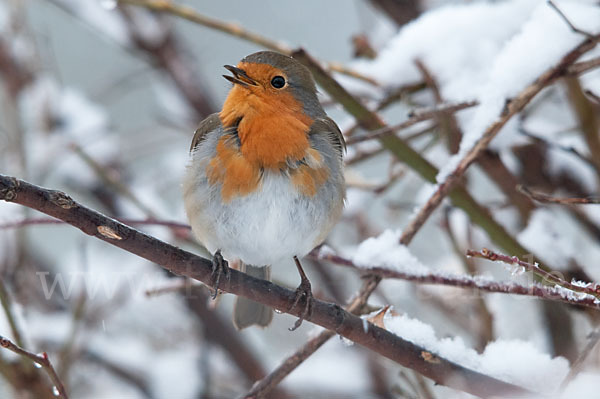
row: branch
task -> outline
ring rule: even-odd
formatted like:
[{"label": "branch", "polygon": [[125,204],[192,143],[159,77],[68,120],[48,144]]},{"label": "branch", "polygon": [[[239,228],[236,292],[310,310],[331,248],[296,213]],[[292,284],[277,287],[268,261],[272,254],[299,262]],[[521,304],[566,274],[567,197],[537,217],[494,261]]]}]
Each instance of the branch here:
[{"label": "branch", "polygon": [[6,338],[0,336],[0,346],[9,350],[17,354],[30,359],[36,364],[45,369],[53,384],[53,388],[52,388],[54,396],[64,399],[69,399],[63,384],[57,374],[48,357],[47,353],[43,352],[40,356],[27,351],[18,346]]},{"label": "branch", "polygon": [[404,230],[402,237],[410,237],[414,235],[451,190],[459,181],[468,168],[487,147],[491,141],[511,118],[518,113],[544,88],[551,84],[566,73],[569,66],[573,64],[579,57],[596,46],[600,36],[598,35],[584,41],[564,56],[557,65],[547,70],[532,83],[523,90],[513,99],[508,102],[501,114],[485,131],[481,137],[462,159],[456,167],[438,187],[436,191],[422,208],[411,224]]},{"label": "branch", "polygon": [[600,303],[600,285],[592,283],[576,284],[568,282],[552,273],[546,271],[540,268],[537,264],[533,264],[519,259],[518,257],[499,254],[484,247],[480,252],[471,250],[466,251],[468,256],[476,257],[490,260],[491,261],[500,261],[505,263],[522,267],[526,270],[532,272],[540,277],[545,281],[550,282],[573,292],[589,295],[595,298],[596,302]]},{"label": "branch", "polygon": [[[538,297],[544,299],[588,307],[600,311],[600,302],[596,299],[598,294],[594,290],[588,289],[585,297],[576,297],[565,295],[564,291],[537,283],[533,283],[528,286],[511,282],[501,282],[493,281],[482,276],[460,275],[445,273],[437,273],[433,271],[428,273],[414,273],[377,266],[362,267],[354,264],[351,260],[338,255],[324,251],[314,251],[310,254],[317,259],[329,261],[335,264],[356,270],[364,274],[373,274],[385,279],[398,279],[416,283],[449,286],[458,288],[473,289],[491,293],[500,293]],[[467,256],[481,257],[481,253],[469,251]],[[535,267],[544,273],[549,274],[538,267]]]},{"label": "branch", "polygon": [[600,204],[600,198],[584,198],[562,197],[555,197],[542,193],[533,191],[526,187],[522,185],[518,185],[517,190],[534,200],[539,202],[546,203],[565,204],[569,205],[576,204]]},{"label": "branch", "polygon": [[[154,11],[168,13],[198,24],[239,38],[256,44],[262,47],[282,53],[282,54],[291,55],[292,49],[284,43],[272,40],[264,36],[250,31],[235,23],[224,22],[217,19],[208,17],[197,12],[191,7],[175,4],[166,0],[116,0],[121,4],[128,4],[147,8]],[[337,63],[329,63],[327,69],[340,73],[362,80],[376,86],[380,86],[374,79],[347,68]]]},{"label": "branch", "polygon": [[555,10],[558,14],[565,22],[573,32],[580,34],[588,38],[594,38],[594,35],[588,32],[582,30],[576,27],[562,11],[554,2],[553,0],[548,0],[547,2],[549,6]]},{"label": "branch", "polygon": [[[212,286],[212,265],[211,260],[205,259],[161,241],[149,235],[142,233],[79,204],[63,192],[45,189],[8,176],[0,175],[0,199],[21,204],[65,221],[87,234],[158,264],[176,274],[186,276]],[[337,305],[314,300],[312,316],[308,321],[328,329],[370,349],[402,365],[411,368],[441,384],[482,397],[527,394],[526,390],[463,367],[447,360],[439,358],[439,362],[432,363],[422,356],[424,349],[372,324],[366,328],[362,319],[342,309]],[[222,280],[219,288],[224,291],[245,297],[283,312],[299,317],[302,310],[297,307],[292,308],[295,296],[295,292],[264,280],[257,279],[235,270],[231,269],[228,278]]]},{"label": "branch", "polygon": [[372,130],[364,134],[354,136],[346,140],[346,145],[351,145],[369,140],[378,139],[392,134],[398,131],[412,126],[420,122],[440,117],[441,115],[445,115],[457,112],[461,110],[473,107],[479,104],[477,101],[466,102],[445,104],[438,105],[434,107],[414,110],[409,115],[409,119],[395,125],[374,130]]},{"label": "branch", "polygon": [[[600,96],[599,96],[590,90],[585,90],[585,95],[587,95],[596,105],[600,105]],[[600,61],[600,58],[599,59]],[[600,63],[599,64],[600,66]]]},{"label": "branch", "polygon": [[[191,230],[191,227],[187,224],[174,221],[167,221],[151,219],[142,220],[138,219],[118,218],[115,219],[125,224],[137,226],[149,225],[162,226],[174,229]],[[34,225],[57,224],[65,224],[65,221],[51,218],[28,218],[22,220],[0,224],[0,230],[4,229],[19,228]]]},{"label": "branch", "polygon": [[0,302],[3,309],[5,313],[6,318],[9,324],[13,338],[16,342],[18,346],[23,346],[22,337],[15,318],[12,309],[12,302],[4,283],[4,281],[0,280]]},{"label": "branch", "polygon": [[568,70],[568,74],[571,75],[577,76],[589,71],[589,70],[600,67],[600,57],[599,57],[584,61],[578,62],[572,65]]}]

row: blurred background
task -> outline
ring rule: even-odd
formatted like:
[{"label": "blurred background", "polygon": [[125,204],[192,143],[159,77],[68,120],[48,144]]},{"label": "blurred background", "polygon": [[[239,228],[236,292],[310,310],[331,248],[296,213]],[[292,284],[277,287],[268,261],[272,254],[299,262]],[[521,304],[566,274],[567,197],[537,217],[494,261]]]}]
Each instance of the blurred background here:
[{"label": "blurred background", "polygon": [[[222,77],[224,64],[236,64],[242,57],[265,48],[233,35],[162,13],[105,0],[2,0],[0,6],[0,172],[68,193],[76,200],[111,217],[119,218],[161,239],[206,256],[187,229],[180,186],[194,129],[204,117],[219,110],[231,85]],[[288,332],[295,318],[277,314],[270,328],[235,331],[230,319],[233,296],[224,294],[212,303],[204,286],[190,286],[156,266],[17,205],[0,203],[0,294],[5,310],[0,317],[0,333],[35,353],[46,350],[73,398],[236,398],[321,329],[305,322],[297,332]],[[186,0],[198,14],[236,25],[292,48],[302,47],[325,66],[351,93],[393,125],[407,119],[412,110],[449,103],[478,102],[457,113],[443,113],[396,133],[437,167],[442,168],[471,141],[498,115],[506,99],[515,95],[582,40],[546,2],[523,0],[502,1],[348,0],[285,2],[273,0],[253,2]],[[568,197],[597,197],[600,178],[600,53],[596,48],[581,59],[597,63],[546,88],[522,113],[512,119],[464,178],[465,187],[530,254],[510,253],[545,263],[567,280],[600,281],[600,210],[597,205],[568,206],[541,204],[515,189],[518,183],[547,194]],[[567,378],[575,392],[590,392],[598,376],[599,353],[592,334],[598,323],[598,312],[527,298],[395,281],[384,281],[369,301],[370,310],[392,304],[396,312],[430,325],[438,338],[451,337],[480,353],[492,342],[520,342],[498,358],[522,359],[521,378],[534,389],[555,389]],[[350,146],[346,158],[348,198],[345,214],[326,244],[349,257],[365,239],[404,228],[435,188],[374,140]],[[335,337],[292,373],[271,397],[384,398],[448,398],[469,395],[431,384],[424,376]],[[444,203],[410,244],[411,253],[430,269],[442,272],[481,274],[500,280],[532,282],[499,265],[464,257],[465,250],[503,247],[449,202]],[[0,397],[31,398],[52,397],[46,376],[6,352],[0,352]],[[344,304],[361,285],[359,273],[324,262],[304,260],[316,297]],[[597,1],[557,1],[574,24],[593,32],[600,31]],[[353,118],[322,89],[319,98],[347,137],[363,134]],[[296,288],[298,275],[291,261],[273,268],[274,282]],[[530,373],[542,379],[531,383]]]}]

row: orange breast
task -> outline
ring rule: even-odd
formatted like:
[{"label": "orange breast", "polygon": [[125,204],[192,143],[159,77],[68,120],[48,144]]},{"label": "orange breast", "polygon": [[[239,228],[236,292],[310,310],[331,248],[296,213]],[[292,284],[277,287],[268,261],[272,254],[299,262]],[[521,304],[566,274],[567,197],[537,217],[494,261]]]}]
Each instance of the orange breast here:
[{"label": "orange breast", "polygon": [[[283,173],[290,178],[292,182],[303,195],[314,196],[319,188],[328,179],[328,170],[318,152],[310,147],[308,133],[313,122],[312,118],[304,113],[302,105],[288,92],[274,92],[265,86],[248,88],[234,85],[231,90],[219,115],[225,128],[237,125],[237,134],[239,138],[239,148],[237,141],[224,137],[219,141],[215,157],[210,161],[207,170],[207,177],[211,184],[222,183],[222,198],[226,202],[237,196],[243,196],[253,192],[259,188],[261,174],[265,171],[273,173]],[[289,163],[294,164],[307,158],[312,161],[294,168],[288,168]],[[252,77],[269,73],[269,71],[250,71],[245,67]],[[266,68],[264,65],[256,68]]]}]

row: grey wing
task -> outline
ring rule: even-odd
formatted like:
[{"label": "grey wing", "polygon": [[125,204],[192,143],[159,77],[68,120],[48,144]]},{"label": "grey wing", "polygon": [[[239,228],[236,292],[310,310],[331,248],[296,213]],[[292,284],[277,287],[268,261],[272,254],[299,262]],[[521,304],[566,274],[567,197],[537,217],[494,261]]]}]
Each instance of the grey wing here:
[{"label": "grey wing", "polygon": [[205,139],[207,134],[221,127],[221,121],[218,113],[212,114],[202,121],[196,130],[190,146],[190,153]]},{"label": "grey wing", "polygon": [[309,135],[320,134],[325,134],[329,141],[332,145],[336,151],[340,159],[341,160],[346,149],[346,144],[343,136],[339,128],[335,122],[329,117],[319,118],[314,121],[310,128]]}]

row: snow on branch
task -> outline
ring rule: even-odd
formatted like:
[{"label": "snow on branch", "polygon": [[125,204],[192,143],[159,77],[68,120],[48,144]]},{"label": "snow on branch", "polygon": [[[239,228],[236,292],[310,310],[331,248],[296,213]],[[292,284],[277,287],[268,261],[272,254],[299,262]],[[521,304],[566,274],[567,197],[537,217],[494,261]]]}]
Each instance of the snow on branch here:
[{"label": "snow on branch", "polygon": [[500,114],[485,130],[481,136],[469,150],[464,153],[457,154],[462,157],[454,168],[451,161],[449,170],[433,194],[419,212],[417,216],[406,229],[403,236],[410,236],[416,233],[455,185],[459,182],[467,170],[488,146],[492,140],[501,130],[511,118],[523,110],[528,103],[543,89],[553,83],[568,72],[568,68],[576,62],[582,55],[595,48],[600,40],[600,34],[588,38],[564,55],[558,63],[544,72],[532,83],[526,87],[514,98],[506,99],[505,105]]},{"label": "snow on branch", "polygon": [[[335,264],[353,269],[368,275],[373,274],[385,279],[397,279],[422,284],[440,285],[468,289],[476,289],[484,292],[509,294],[534,297],[588,307],[593,309],[600,310],[600,302],[594,290],[588,289],[584,291],[583,287],[574,286],[575,290],[564,284],[564,280],[560,280],[560,284],[555,281],[558,287],[551,287],[536,282],[526,285],[508,281],[507,282],[495,281],[488,277],[478,276],[462,275],[433,271],[421,265],[415,266],[413,261],[404,257],[399,257],[391,264],[382,264],[376,261],[369,261],[364,255],[367,262],[357,262],[339,255],[331,250],[322,248],[312,252],[311,256],[316,259],[329,261]],[[546,275],[550,274],[536,266],[534,272],[532,265],[528,265],[527,269],[536,274],[540,271]],[[467,255],[480,257],[481,253],[469,251]],[[402,248],[407,251],[406,247],[399,244],[398,248]],[[520,270],[516,270],[514,274],[520,274]],[[514,258],[507,257],[511,262]],[[571,291],[565,291],[565,287]],[[576,295],[573,291],[580,293]]]},{"label": "snow on branch", "polygon": [[600,303],[600,285],[596,283],[575,281],[569,282],[550,272],[545,271],[536,264],[530,263],[522,260],[515,256],[510,256],[497,253],[486,248],[479,251],[467,250],[467,256],[482,258],[492,261],[500,261],[512,265],[516,265],[539,276],[544,281],[555,284],[557,289],[562,290],[565,297],[580,298],[592,297],[597,305]]}]

